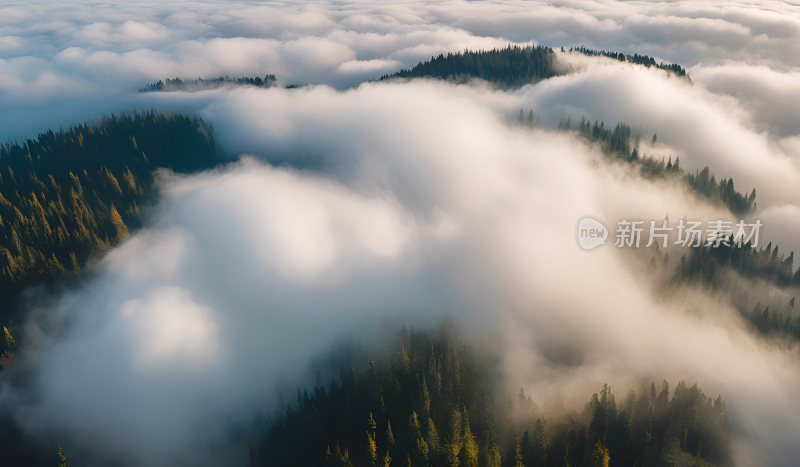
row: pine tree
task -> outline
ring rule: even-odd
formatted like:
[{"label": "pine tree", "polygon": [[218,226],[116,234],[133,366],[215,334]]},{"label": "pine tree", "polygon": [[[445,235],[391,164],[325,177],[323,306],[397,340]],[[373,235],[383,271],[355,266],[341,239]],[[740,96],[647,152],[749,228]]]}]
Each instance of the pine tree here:
[{"label": "pine tree", "polygon": [[439,449],[439,437],[433,421],[431,418],[428,418],[426,437],[426,441],[428,445],[429,457],[433,457],[437,453]]},{"label": "pine tree", "polygon": [[539,467],[546,467],[547,461],[547,421],[544,419],[537,419],[534,426],[534,434],[532,442],[534,461],[533,465]]},{"label": "pine tree", "polygon": [[349,455],[347,448],[342,452],[338,443],[335,445],[335,449],[332,453],[328,445],[326,456],[327,463],[329,467],[354,467]]},{"label": "pine tree", "polygon": [[387,428],[386,432],[387,440],[387,457],[389,452],[393,456],[397,457],[396,452],[396,448],[397,448],[390,421],[387,420]]},{"label": "pine tree", "polygon": [[426,466],[428,462],[429,451],[427,443],[423,437],[421,427],[416,412],[412,411],[412,415],[409,417],[408,428],[408,438],[411,448],[410,458],[414,461],[414,465]]},{"label": "pine tree", "polygon": [[4,327],[4,333],[6,345],[6,348],[11,352],[15,351],[17,347],[17,345],[16,341],[12,336],[6,327]]},{"label": "pine tree", "polygon": [[377,467],[378,465],[378,461],[377,446],[376,442],[371,433],[367,433],[367,455],[370,466]]},{"label": "pine tree", "polygon": [[458,467],[460,463],[460,454],[462,446],[462,427],[461,414],[459,410],[453,409],[451,413],[449,435],[446,444],[447,463],[448,467]]},{"label": "pine tree", "polygon": [[465,467],[477,467],[480,455],[478,443],[476,438],[472,432],[470,426],[467,412],[465,408],[462,416],[463,424],[462,447],[462,464]]},{"label": "pine tree", "polygon": [[118,212],[112,203],[110,210],[110,215],[111,221],[115,229],[116,235],[116,241],[120,241],[128,237],[129,233],[127,228]]},{"label": "pine tree", "polygon": [[76,256],[73,251],[69,253],[70,258],[70,262],[72,269],[75,274],[76,275],[80,275],[80,270]]},{"label": "pine tree", "polygon": [[23,255],[24,249],[16,230],[12,226],[11,230],[12,238],[12,244],[14,247],[18,255]]},{"label": "pine tree", "polygon": [[567,441],[564,445],[564,454],[562,458],[562,460],[558,466],[559,467],[572,467],[569,460],[569,455],[570,445]]},{"label": "pine tree", "polygon": [[522,459],[522,454],[520,441],[518,435],[515,434],[514,441],[512,447],[512,454],[514,462],[512,467],[526,467]]},{"label": "pine tree", "polygon": [[587,454],[586,463],[585,462],[586,467],[609,467],[610,459],[609,453],[607,448],[599,441],[598,441],[593,449]]},{"label": "pine tree", "polygon": [[422,374],[421,381],[418,374],[418,380],[420,380],[420,415],[424,418],[428,416],[430,412],[430,405],[431,401],[424,374]]},{"label": "pine tree", "polygon": [[404,373],[408,373],[410,366],[410,360],[408,354],[407,347],[404,343],[401,347],[400,352],[398,356],[398,366],[402,369]]},{"label": "pine tree", "polygon": [[484,459],[483,467],[501,467],[502,463],[502,454],[499,447],[497,445],[492,439],[492,436],[488,433],[487,433],[485,446],[483,451]]},{"label": "pine tree", "polygon": [[373,415],[371,411],[369,414],[369,418],[367,422],[367,426],[368,430],[374,434],[375,431],[377,427],[377,425],[373,417]]},{"label": "pine tree", "polygon": [[522,460],[525,465],[530,466],[534,466],[534,458],[533,447],[531,443],[530,435],[528,430],[526,430],[523,435],[520,442],[520,447],[522,456]]},{"label": "pine tree", "polygon": [[63,451],[61,446],[58,447],[58,452],[57,454],[59,458],[59,467],[71,467],[71,464],[68,457],[67,457]]}]

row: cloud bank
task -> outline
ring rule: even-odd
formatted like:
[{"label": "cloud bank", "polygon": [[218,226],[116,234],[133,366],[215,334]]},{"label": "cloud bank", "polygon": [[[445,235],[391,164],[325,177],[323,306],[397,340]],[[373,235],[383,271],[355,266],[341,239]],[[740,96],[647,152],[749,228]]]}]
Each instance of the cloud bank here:
[{"label": "cloud bank", "polygon": [[[478,342],[499,356],[511,387],[524,384],[542,398],[559,391],[580,401],[588,388],[607,381],[621,388],[645,377],[698,380],[707,392],[725,394],[734,420],[749,420],[736,430],[738,465],[781,465],[797,454],[793,435],[800,427],[792,391],[800,377],[794,354],[764,346],[746,330],[735,312],[709,300],[699,315],[654,300],[621,253],[611,247],[589,255],[577,249],[572,238],[575,219],[588,212],[609,220],[622,217],[659,218],[668,212],[706,218],[719,214],[677,189],[654,185],[597,164],[595,150],[564,135],[544,130],[528,132],[509,127],[494,109],[508,103],[509,94],[441,83],[421,82],[395,85],[370,85],[343,93],[324,86],[301,91],[245,89],[221,92],[202,112],[227,136],[275,161],[290,162],[307,169],[276,168],[251,157],[218,172],[163,180],[164,197],[143,229],[97,265],[94,280],[44,305],[65,330],[58,336],[43,330],[41,321],[31,320],[26,331],[34,349],[25,360],[34,375],[35,403],[20,402],[19,418],[31,432],[66,438],[73,450],[92,466],[116,461],[136,465],[213,465],[243,457],[245,452],[232,427],[244,425],[258,406],[270,407],[268,398],[282,377],[301,381],[308,360],[331,343],[337,333],[365,334],[386,315],[423,327],[449,312],[482,332]],[[555,351],[578,356],[568,364],[552,356]]]},{"label": "cloud bank", "polygon": [[[576,219],[589,213],[610,221],[621,218],[710,217],[721,215],[675,187],[656,185],[597,162],[596,149],[545,128],[566,117],[629,122],[648,138],[657,130],[661,144],[647,151],[679,157],[691,169],[710,165],[719,177],[734,177],[738,191],[757,188],[766,238],[798,252],[800,131],[797,112],[800,20],[793,5],[732,3],[452,2],[244,3],[5,4],[0,13],[0,101],[4,136],[20,137],[124,108],[155,108],[196,112],[212,123],[227,153],[253,153],[230,167],[188,178],[162,177],[163,200],[151,208],[145,227],[96,265],[80,287],[30,304],[33,317],[24,330],[29,346],[19,365],[33,377],[24,393],[3,385],[2,399],[12,406],[27,431],[68,445],[86,465],[221,465],[244,459],[243,430],[258,407],[270,407],[273,390],[284,381],[301,381],[308,361],[343,332],[363,336],[385,316],[425,327],[449,311],[477,332],[475,342],[497,355],[509,386],[525,385],[538,396],[582,399],[604,381],[623,388],[645,377],[696,380],[708,394],[723,393],[736,426],[736,465],[785,465],[798,457],[799,408],[793,394],[800,378],[796,352],[771,346],[750,335],[736,312],[702,295],[698,312],[654,300],[634,265],[610,246],[590,255],[577,250],[572,237]],[[430,82],[350,86],[443,52],[532,42],[559,47],[577,45],[651,55],[688,66],[694,87],[658,71],[559,53],[559,61],[583,61],[581,71],[511,92]],[[273,72],[286,83],[328,83],[298,90],[241,89],[185,94],[135,95],[140,86],[169,76],[260,75]],[[507,126],[506,117],[521,108],[533,108],[546,127],[529,133]]]}]

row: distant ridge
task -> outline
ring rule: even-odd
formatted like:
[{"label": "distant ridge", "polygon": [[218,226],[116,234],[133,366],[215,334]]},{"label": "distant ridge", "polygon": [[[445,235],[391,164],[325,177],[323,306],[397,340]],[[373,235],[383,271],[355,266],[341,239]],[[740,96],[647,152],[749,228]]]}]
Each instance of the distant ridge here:
[{"label": "distant ridge", "polygon": [[[420,78],[427,77],[452,80],[465,83],[471,79],[482,79],[506,88],[516,88],[567,73],[558,69],[554,62],[554,49],[544,46],[529,46],[523,47],[510,45],[504,48],[481,51],[471,51],[443,54],[424,62],[420,62],[411,69],[403,69],[395,73],[383,75],[378,81],[402,78]],[[627,55],[622,53],[590,50],[582,47],[569,49],[569,53],[580,53],[590,56],[602,56],[639,65],[661,69],[691,81],[684,68],[677,64],[657,63],[654,58],[644,55]],[[562,46],[561,51],[566,52]]]},{"label": "distant ridge", "polygon": [[558,75],[553,64],[553,51],[550,47],[536,46],[523,47],[510,45],[504,48],[481,51],[470,51],[442,54],[427,61],[421,62],[409,70],[404,69],[390,75],[384,75],[379,79],[431,77],[443,79],[454,79],[458,81],[467,81],[472,78],[478,78],[507,87],[519,87]]},{"label": "distant ridge", "polygon": [[160,92],[183,91],[192,92],[215,89],[225,86],[251,86],[267,88],[277,86],[277,77],[273,74],[269,74],[262,78],[258,77],[252,78],[248,77],[234,78],[223,76],[216,78],[205,79],[201,78],[195,79],[166,79],[166,83],[160,80],[155,83],[149,84],[139,90],[140,93],[147,92]]}]

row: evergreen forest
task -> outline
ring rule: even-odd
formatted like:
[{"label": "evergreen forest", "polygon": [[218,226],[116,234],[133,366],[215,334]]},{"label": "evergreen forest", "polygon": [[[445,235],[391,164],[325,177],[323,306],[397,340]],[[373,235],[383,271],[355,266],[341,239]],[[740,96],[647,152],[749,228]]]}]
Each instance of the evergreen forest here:
[{"label": "evergreen forest", "polygon": [[6,322],[13,317],[20,292],[31,284],[48,283],[65,274],[79,275],[82,267],[92,256],[106,252],[129,234],[130,230],[139,226],[142,203],[149,202],[155,194],[155,172],[160,169],[186,173],[212,168],[222,162],[212,128],[198,117],[150,111],[115,115],[55,132],[50,130],[33,139],[0,145],[0,293],[4,298],[0,304],[0,317]]},{"label": "evergreen forest", "polygon": [[726,405],[721,396],[709,397],[697,386],[679,382],[671,393],[668,381],[629,391],[619,400],[606,384],[582,406],[547,415],[522,388],[514,400],[499,400],[483,370],[475,363],[471,348],[461,341],[452,318],[446,317],[440,328],[432,332],[401,329],[397,337],[374,362],[361,354],[328,383],[323,384],[319,371],[314,388],[297,390],[296,401],[286,404],[281,399],[279,409],[260,421],[261,433],[250,447],[250,466],[413,467],[606,467],[610,466],[699,467],[731,465],[730,430]]}]

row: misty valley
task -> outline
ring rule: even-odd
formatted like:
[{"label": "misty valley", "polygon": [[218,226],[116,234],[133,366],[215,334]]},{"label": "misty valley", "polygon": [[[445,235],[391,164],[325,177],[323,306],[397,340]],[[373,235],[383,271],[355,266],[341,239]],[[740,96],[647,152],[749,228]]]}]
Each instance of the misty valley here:
[{"label": "misty valley", "polygon": [[[800,384],[800,266],[793,263],[800,225],[800,94],[796,40],[800,27],[798,9],[754,5],[698,11],[683,4],[593,6],[460,2],[442,4],[202,4],[89,6],[67,3],[55,7],[73,27],[41,22],[47,6],[0,6],[0,104],[4,105],[0,176],[0,466],[616,467],[733,467],[794,465],[799,457],[796,391]],[[684,237],[684,225],[700,228]]]}]

